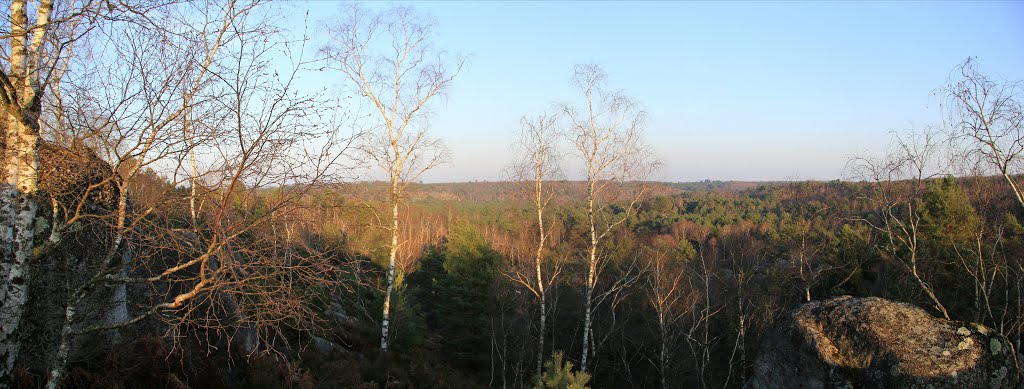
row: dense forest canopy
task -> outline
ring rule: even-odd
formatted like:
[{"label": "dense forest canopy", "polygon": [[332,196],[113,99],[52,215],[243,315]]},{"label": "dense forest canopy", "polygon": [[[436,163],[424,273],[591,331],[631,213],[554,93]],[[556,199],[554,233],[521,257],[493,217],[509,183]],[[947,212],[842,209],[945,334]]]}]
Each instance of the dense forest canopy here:
[{"label": "dense forest canopy", "polygon": [[[937,317],[982,325],[1006,339],[1017,356],[1024,336],[1024,168],[1024,83],[987,75],[976,57],[952,64],[948,79],[933,92],[942,101],[943,119],[932,126],[893,131],[885,151],[851,155],[842,180],[660,182],[658,171],[665,168],[646,133],[652,119],[641,102],[599,64],[581,64],[565,70],[573,95],[553,100],[546,112],[524,112],[499,182],[423,183],[425,175],[453,161],[453,155],[430,122],[472,60],[436,44],[437,21],[415,7],[344,4],[330,20],[310,26],[323,40],[296,34],[274,22],[293,8],[248,1],[152,2],[12,0],[6,9],[0,93],[4,184],[0,192],[0,388],[151,387],[740,387],[751,377],[762,340],[779,317],[803,303],[844,295],[877,297],[915,304]],[[320,89],[302,87],[311,74],[331,85]]]}]

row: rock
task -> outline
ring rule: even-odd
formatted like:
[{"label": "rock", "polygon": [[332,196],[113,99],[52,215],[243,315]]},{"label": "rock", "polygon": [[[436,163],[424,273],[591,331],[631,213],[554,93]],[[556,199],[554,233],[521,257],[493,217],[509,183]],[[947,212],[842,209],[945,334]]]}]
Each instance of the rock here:
[{"label": "rock", "polygon": [[[113,173],[112,168],[95,153],[81,144],[61,145],[41,140],[39,144],[38,188],[37,199],[40,205],[34,224],[36,237],[36,251],[29,267],[29,299],[16,336],[22,341],[18,364],[34,374],[47,371],[55,355],[61,335],[68,298],[75,288],[90,279],[104,262],[108,253],[114,229],[109,226],[109,216],[118,206],[119,193],[113,183],[106,181]],[[75,318],[76,326],[83,327],[107,323],[130,313],[121,309],[126,307],[127,290],[125,284],[96,286],[78,305]],[[69,355],[69,360],[88,360],[106,354],[104,347],[117,339],[116,331],[103,331],[76,337]],[[53,230],[57,222],[64,223],[68,210],[74,210],[84,198],[83,218],[72,228]],[[123,268],[131,259],[131,253],[124,249],[127,245],[122,245],[113,264]],[[61,244],[51,246],[46,243],[51,239]],[[3,141],[0,141],[0,156],[4,155]],[[54,208],[66,210],[58,213],[55,221]],[[0,129],[6,129],[6,124],[0,123]],[[7,176],[4,170],[0,178]]]},{"label": "rock", "polygon": [[344,353],[349,351],[342,346],[338,344],[318,336],[313,336],[312,338],[311,345],[314,350],[322,354]]},{"label": "rock", "polygon": [[846,387],[869,388],[1012,388],[1016,386],[1017,370],[1006,339],[985,326],[935,318],[920,308],[879,298],[858,298],[844,296],[827,300],[807,303],[785,314],[765,335],[752,377],[745,383],[744,388],[829,388]]},{"label": "rock", "polygon": [[325,313],[327,317],[333,321],[336,325],[343,326],[354,323],[354,319],[348,315],[345,309],[339,302],[335,301],[331,301]]}]

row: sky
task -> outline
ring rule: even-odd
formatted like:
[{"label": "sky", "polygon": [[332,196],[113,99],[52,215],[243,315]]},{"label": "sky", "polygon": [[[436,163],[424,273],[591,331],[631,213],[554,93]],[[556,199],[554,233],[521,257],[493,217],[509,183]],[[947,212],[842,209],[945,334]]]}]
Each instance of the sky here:
[{"label": "sky", "polygon": [[[609,85],[638,100],[650,116],[645,136],[664,165],[652,179],[663,181],[732,180],[756,181],[841,179],[849,156],[880,153],[889,142],[889,132],[941,124],[940,100],[932,93],[945,83],[950,71],[969,56],[977,57],[983,72],[998,79],[1024,80],[1024,2],[522,2],[416,2],[411,5],[437,19],[436,46],[470,57],[446,99],[434,102],[431,132],[444,140],[452,152],[453,163],[432,170],[422,178],[428,182],[495,181],[506,179],[502,171],[512,158],[508,150],[521,117],[551,111],[554,103],[578,98],[568,82],[575,64],[598,63],[609,75]],[[339,12],[338,2],[297,3],[297,7],[310,9],[310,20],[326,21]]]}]

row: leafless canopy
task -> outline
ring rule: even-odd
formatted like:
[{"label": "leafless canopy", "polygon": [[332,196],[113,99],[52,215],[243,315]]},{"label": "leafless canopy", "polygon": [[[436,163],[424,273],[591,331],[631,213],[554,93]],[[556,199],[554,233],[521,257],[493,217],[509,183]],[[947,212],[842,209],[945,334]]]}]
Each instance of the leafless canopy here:
[{"label": "leafless canopy", "polygon": [[627,181],[642,181],[648,177],[658,165],[653,156],[653,150],[644,142],[643,133],[649,116],[636,101],[619,90],[609,89],[607,85],[608,76],[600,66],[588,64],[575,66],[571,83],[585,98],[582,107],[566,104],[561,105],[569,120],[570,129],[567,135],[576,152],[576,157],[584,162],[585,173],[588,180],[602,183],[596,188],[597,192],[612,184]]},{"label": "leafless canopy", "polygon": [[340,71],[347,79],[345,84],[349,92],[364,99],[369,106],[369,113],[362,122],[367,128],[367,135],[359,145],[359,150],[369,159],[403,183],[402,188],[415,181],[425,172],[449,160],[449,152],[442,142],[428,133],[431,106],[427,103],[435,97],[444,97],[464,64],[464,58],[453,56],[433,46],[435,22],[409,7],[398,7],[375,12],[354,4],[348,7],[344,13],[349,18],[327,26],[331,42],[321,50],[329,67]]},{"label": "leafless canopy", "polygon": [[874,194],[865,199],[871,203],[876,213],[870,217],[858,217],[857,220],[864,223],[883,235],[887,241],[886,251],[904,267],[931,301],[937,311],[948,319],[949,313],[937,296],[932,285],[926,281],[927,276],[922,269],[921,236],[920,228],[922,220],[920,201],[926,186],[926,180],[946,171],[943,156],[944,139],[933,127],[918,131],[910,131],[905,134],[893,132],[890,148],[884,157],[870,157],[852,156],[847,166],[848,172],[857,178],[874,184]]},{"label": "leafless canopy", "polygon": [[[84,224],[107,232],[106,248],[77,264],[82,270],[66,277],[68,292],[57,356],[53,358],[48,387],[59,385],[71,338],[87,333],[122,327],[156,316],[183,334],[198,327],[217,334],[250,328],[261,341],[273,338],[282,327],[312,328],[316,315],[307,305],[313,286],[336,284],[336,265],[331,254],[292,232],[300,222],[301,198],[315,187],[345,178],[349,169],[342,163],[351,138],[333,123],[333,102],[318,93],[299,93],[294,84],[307,69],[305,37],[290,37],[268,25],[274,11],[257,1],[220,2],[86,3],[82,7],[55,13],[61,23],[42,27],[35,33],[60,48],[35,70],[49,74],[37,119],[40,142],[110,168],[95,170],[100,176],[76,192],[47,192],[47,240],[32,252],[39,257],[53,254],[67,241],[78,239]],[[154,289],[156,300],[105,320],[95,321],[97,292],[128,285]],[[99,193],[113,192],[115,206],[101,209],[94,204]],[[283,66],[272,59],[280,51],[294,61]],[[178,219],[183,203],[191,203],[191,218]]]},{"label": "leafless canopy", "polygon": [[[591,64],[575,66],[571,85],[578,89],[583,98],[582,107],[566,104],[560,105],[569,122],[568,139],[574,149],[574,156],[581,165],[586,179],[585,207],[589,226],[588,249],[584,257],[587,264],[581,370],[586,371],[588,367],[588,358],[596,339],[593,333],[593,310],[609,293],[618,297],[623,282],[630,283],[638,278],[630,273],[612,283],[610,289],[602,293],[595,292],[601,272],[609,258],[604,252],[603,241],[634,212],[636,204],[645,189],[644,183],[658,165],[649,146],[642,139],[647,116],[637,103],[620,91],[607,89],[607,74],[599,66]],[[609,206],[618,201],[626,201],[625,212],[612,212]]]},{"label": "leafless canopy", "polygon": [[331,41],[320,50],[329,67],[338,70],[344,77],[348,91],[358,97],[360,102],[367,105],[368,114],[359,121],[366,129],[366,135],[357,147],[363,157],[384,170],[389,182],[388,194],[390,210],[390,238],[388,271],[383,311],[381,349],[387,350],[390,319],[391,296],[395,285],[396,258],[402,242],[399,237],[399,207],[405,190],[427,171],[449,160],[449,152],[442,142],[428,133],[430,101],[435,97],[445,96],[463,64],[463,58],[453,58],[433,46],[434,22],[410,8],[400,7],[374,12],[353,4],[343,11],[344,19],[327,26]]},{"label": "leafless canopy", "polygon": [[998,80],[981,73],[978,68],[978,63],[974,58],[969,58],[952,70],[946,84],[939,92],[943,98],[943,109],[947,126],[954,141],[961,146],[968,161],[981,162],[983,170],[993,169],[1004,178],[1011,187],[1019,203],[1024,207],[1024,199],[1017,181],[1011,176],[1022,171],[1021,158],[1024,154],[1024,82]]}]

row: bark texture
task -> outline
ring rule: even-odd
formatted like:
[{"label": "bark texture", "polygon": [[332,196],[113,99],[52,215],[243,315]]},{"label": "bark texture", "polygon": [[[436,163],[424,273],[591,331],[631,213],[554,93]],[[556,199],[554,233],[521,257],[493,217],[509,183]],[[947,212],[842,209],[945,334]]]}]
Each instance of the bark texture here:
[{"label": "bark texture", "polygon": [[36,7],[35,21],[29,26],[26,1],[14,0],[10,4],[9,67],[1,79],[2,93],[0,101],[5,112],[5,152],[3,160],[5,175],[0,193],[0,278],[3,285],[0,289],[0,386],[11,381],[21,346],[17,333],[29,298],[30,271],[27,267],[34,245],[36,215],[39,208],[37,201],[39,156],[38,149],[41,87],[39,83],[43,56],[43,46],[53,5],[52,0],[41,0]]}]

